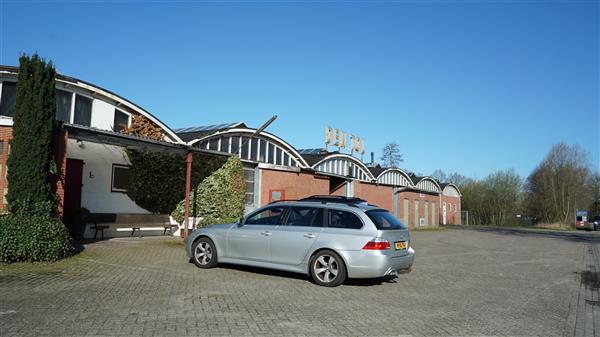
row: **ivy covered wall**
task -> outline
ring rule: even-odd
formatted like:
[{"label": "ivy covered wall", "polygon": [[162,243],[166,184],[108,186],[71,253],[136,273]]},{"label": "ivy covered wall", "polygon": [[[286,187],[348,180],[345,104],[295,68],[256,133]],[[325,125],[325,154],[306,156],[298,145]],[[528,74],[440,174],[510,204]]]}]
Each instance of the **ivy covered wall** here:
[{"label": "ivy covered wall", "polygon": [[[170,214],[185,195],[186,171],[186,157],[182,154],[174,154],[144,151],[126,150],[130,161],[128,196],[140,206],[153,213]],[[195,153],[193,156],[191,182],[192,186],[196,186],[213,172],[220,168],[225,162],[227,158],[222,156],[210,155]]]}]

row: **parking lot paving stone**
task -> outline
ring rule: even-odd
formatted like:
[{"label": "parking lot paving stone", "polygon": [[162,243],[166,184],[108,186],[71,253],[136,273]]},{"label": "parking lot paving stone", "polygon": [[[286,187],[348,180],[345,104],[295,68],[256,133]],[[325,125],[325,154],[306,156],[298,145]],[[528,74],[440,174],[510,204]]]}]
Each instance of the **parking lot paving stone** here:
[{"label": "parking lot paving stone", "polygon": [[184,336],[366,336],[600,336],[600,300],[594,277],[600,270],[599,242],[537,233],[453,229],[444,231],[412,232],[417,258],[411,273],[375,280],[351,280],[336,288],[320,287],[308,281],[306,276],[282,272],[226,265],[212,270],[200,270],[188,261],[178,239],[149,237],[106,240],[87,244],[84,251],[74,257],[54,263],[0,265],[0,336]]}]

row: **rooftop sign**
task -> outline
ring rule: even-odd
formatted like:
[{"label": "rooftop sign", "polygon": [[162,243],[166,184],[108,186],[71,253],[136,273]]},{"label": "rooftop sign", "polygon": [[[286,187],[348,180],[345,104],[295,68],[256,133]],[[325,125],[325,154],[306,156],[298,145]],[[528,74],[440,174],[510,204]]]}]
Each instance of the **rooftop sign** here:
[{"label": "rooftop sign", "polygon": [[[326,127],[325,140],[326,145],[331,145],[339,147],[341,149],[347,149],[351,151],[351,153],[356,152],[362,155],[364,154],[364,139],[356,136],[356,135],[347,133],[338,129],[336,129],[329,127]],[[350,137],[350,142],[348,145],[346,141],[348,136]]]}]

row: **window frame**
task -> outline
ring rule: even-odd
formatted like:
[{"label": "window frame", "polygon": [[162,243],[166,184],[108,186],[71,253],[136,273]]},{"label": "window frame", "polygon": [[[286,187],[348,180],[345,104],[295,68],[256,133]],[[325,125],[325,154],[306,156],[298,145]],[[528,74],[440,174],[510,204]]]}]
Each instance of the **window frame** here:
[{"label": "window frame", "polygon": [[[2,95],[4,83],[8,82],[14,84],[15,86],[15,106],[16,104],[16,99],[17,91],[16,93],[17,80],[13,81],[5,79],[2,79],[0,82],[0,102],[2,102]],[[2,117],[7,118],[11,118],[11,120],[14,116],[14,110],[13,112],[13,116],[2,115]]]},{"label": "window frame", "polygon": [[[274,205],[260,209],[257,210],[249,214],[248,216],[244,217],[242,227],[245,226],[278,226],[285,220],[287,215],[288,207],[287,205]],[[273,209],[274,208],[281,208],[282,210],[278,220],[278,224],[274,225],[270,224],[251,224],[247,223],[248,220],[254,216],[263,212]]]},{"label": "window frame", "polygon": [[[68,112],[68,121],[62,121],[64,123],[71,123],[73,122],[74,108],[74,104],[75,92],[67,90],[66,88],[60,88],[58,87],[54,90],[56,91],[56,95],[58,95],[58,91],[60,91],[70,95],[71,96],[70,101]],[[57,105],[55,114],[56,113],[58,113],[58,105]],[[57,121],[61,121],[56,118],[56,115],[55,118]]]},{"label": "window frame", "polygon": [[[349,210],[346,210],[334,208],[326,208],[324,214],[325,212],[325,219],[324,228],[328,228],[344,230],[361,230],[365,228],[365,224],[360,215],[356,213]],[[330,226],[330,215],[329,215],[331,211],[336,211],[349,213],[357,217],[361,224],[361,228],[335,227]]]},{"label": "window frame", "polygon": [[129,172],[130,166],[130,165],[121,164],[117,164],[113,163],[112,165],[111,178],[111,192],[120,193],[127,193],[128,190],[126,189],[115,188],[114,184],[115,172],[115,168],[126,168]]},{"label": "window frame", "polygon": [[[280,225],[283,227],[288,227],[311,228],[323,228],[327,227],[328,221],[327,215],[327,211],[324,207],[310,206],[302,206],[298,205],[298,206],[289,205],[286,209],[284,218]],[[322,226],[313,226],[313,222],[318,218],[314,215],[309,225],[308,226],[290,225],[288,223],[289,218],[291,212],[293,208],[306,209],[315,209],[318,213],[321,209],[322,213],[321,216],[321,220]]]},{"label": "window frame", "polygon": [[[87,127],[92,127],[93,115],[94,98],[85,94],[78,92],[73,91],[73,95],[74,95],[71,106],[71,110],[70,123],[75,125],[79,125]],[[91,101],[90,110],[90,125],[88,126],[81,124],[75,123],[75,112],[77,100],[77,96],[81,96],[82,97],[90,100]]]},{"label": "window frame", "polygon": [[115,126],[115,121],[117,114],[117,112],[121,113],[127,116],[127,124],[126,128],[128,128],[131,126],[132,118],[132,114],[125,111],[116,107],[115,107],[114,111],[113,120],[113,131],[118,132],[122,131],[121,130],[117,131],[115,130],[116,124]]}]

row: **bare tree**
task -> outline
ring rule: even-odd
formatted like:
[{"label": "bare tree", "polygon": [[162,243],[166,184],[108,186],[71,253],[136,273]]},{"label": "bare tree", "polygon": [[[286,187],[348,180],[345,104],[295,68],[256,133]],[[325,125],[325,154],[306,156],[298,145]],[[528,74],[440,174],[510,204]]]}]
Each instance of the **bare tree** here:
[{"label": "bare tree", "polygon": [[527,179],[528,207],[531,212],[541,217],[542,221],[553,222],[571,223],[576,209],[586,209],[590,203],[590,181],[591,172],[587,153],[577,145],[570,145],[561,142],[553,146],[545,158],[536,168]]},{"label": "bare tree", "polygon": [[591,175],[590,179],[588,184],[590,189],[590,203],[589,210],[592,215],[600,215],[600,172],[596,172]]},{"label": "bare tree", "polygon": [[460,189],[460,186],[472,181],[472,179],[465,176],[456,172],[454,173],[449,174],[444,171],[440,169],[436,169],[430,176],[436,179],[441,182],[452,183],[456,184]]},{"label": "bare tree", "polygon": [[382,152],[381,160],[384,167],[398,167],[400,163],[404,161],[399,149],[399,145],[393,141],[392,143],[388,143],[384,145]]},{"label": "bare tree", "polygon": [[468,179],[464,180],[460,186],[462,196],[461,203],[462,209],[469,210],[469,214],[470,222],[476,224],[490,224],[500,226],[513,224],[515,221],[515,215],[521,210],[522,190],[522,179],[513,169],[497,171],[489,175],[483,180],[476,180]]}]

